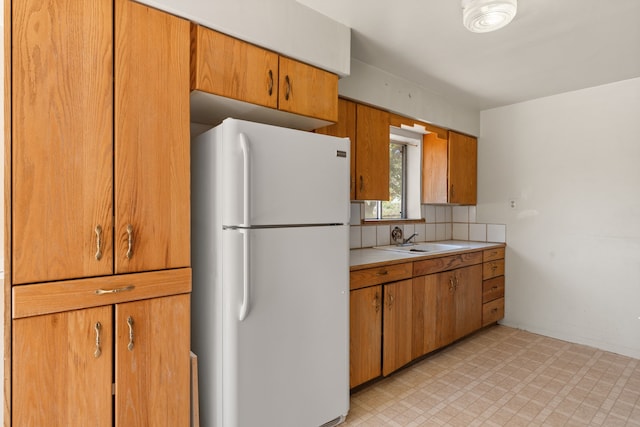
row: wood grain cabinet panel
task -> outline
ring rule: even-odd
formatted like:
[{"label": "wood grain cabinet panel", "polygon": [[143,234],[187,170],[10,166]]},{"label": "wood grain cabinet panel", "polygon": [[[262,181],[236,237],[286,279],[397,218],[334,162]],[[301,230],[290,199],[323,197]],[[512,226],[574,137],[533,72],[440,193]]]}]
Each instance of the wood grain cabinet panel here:
[{"label": "wood grain cabinet panel", "polygon": [[[12,217],[11,243],[13,285],[89,276],[112,274],[112,227],[113,205],[112,195],[113,111],[112,107],[113,89],[113,5],[111,0],[26,0],[11,2],[12,36],[11,62],[12,82],[12,209],[16,214]],[[103,243],[100,252],[96,248],[98,239]]]},{"label": "wood grain cabinet panel", "polygon": [[350,388],[360,385],[381,375],[382,329],[382,286],[378,285],[350,291]]},{"label": "wood grain cabinet panel", "polygon": [[198,90],[218,95],[272,108],[278,108],[278,95],[279,55],[275,53],[195,24],[192,31],[193,59],[191,78],[191,89]]},{"label": "wood grain cabinet panel", "polygon": [[362,287],[391,282],[409,278],[412,276],[412,272],[413,264],[409,262],[400,264],[388,265],[353,271],[350,274],[350,289],[356,289]]},{"label": "wood grain cabinet panel", "polygon": [[389,113],[369,106],[358,104],[356,111],[356,177],[355,200],[389,200]]},{"label": "wood grain cabinet panel", "polygon": [[115,151],[115,207],[115,261],[116,273],[125,273],[184,267],[190,266],[190,157],[189,94],[190,22],[128,0],[116,0],[116,30]]},{"label": "wood grain cabinet panel", "polygon": [[412,360],[412,307],[413,303],[412,298],[412,279],[402,281],[384,285],[383,340],[382,374],[386,376],[400,368],[408,363]]}]

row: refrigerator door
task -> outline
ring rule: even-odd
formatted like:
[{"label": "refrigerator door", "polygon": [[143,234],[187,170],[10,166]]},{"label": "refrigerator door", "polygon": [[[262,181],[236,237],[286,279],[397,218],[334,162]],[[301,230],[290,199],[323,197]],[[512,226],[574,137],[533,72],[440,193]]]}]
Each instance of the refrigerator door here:
[{"label": "refrigerator door", "polygon": [[214,134],[218,136],[216,143],[222,145],[223,184],[222,226],[261,226],[303,224],[346,224],[349,220],[349,186],[350,144],[348,138],[340,138],[232,119],[226,119],[220,126],[222,131]]},{"label": "refrigerator door", "polygon": [[[298,227],[277,229],[226,230],[222,233],[226,259],[223,279],[222,384],[218,386],[222,396],[222,426],[229,427],[279,426],[284,427],[318,427],[347,414],[349,405],[348,314],[349,299],[348,282],[348,226],[326,226],[322,227]],[[249,296],[243,284],[246,273],[249,278]],[[245,251],[250,259],[246,265],[242,258]],[[244,249],[246,237],[248,251]],[[244,319],[240,320],[244,307]]]}]

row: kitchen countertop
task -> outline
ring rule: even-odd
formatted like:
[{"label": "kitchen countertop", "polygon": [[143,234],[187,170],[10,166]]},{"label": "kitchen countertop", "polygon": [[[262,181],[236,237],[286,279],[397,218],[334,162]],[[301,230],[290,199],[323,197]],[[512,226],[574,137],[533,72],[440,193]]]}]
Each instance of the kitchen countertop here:
[{"label": "kitchen countertop", "polygon": [[458,250],[436,251],[425,253],[402,252],[371,248],[353,249],[350,252],[350,270],[352,271],[384,265],[396,264],[426,259],[458,254],[478,250],[482,250],[497,247],[504,247],[505,243],[495,243],[468,241],[450,240],[445,241],[429,242],[417,242],[416,245],[433,243],[466,246]]}]

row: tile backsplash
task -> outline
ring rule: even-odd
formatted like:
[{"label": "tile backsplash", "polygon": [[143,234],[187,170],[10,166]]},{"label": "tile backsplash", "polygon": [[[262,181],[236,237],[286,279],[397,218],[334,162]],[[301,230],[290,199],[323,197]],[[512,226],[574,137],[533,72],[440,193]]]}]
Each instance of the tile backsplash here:
[{"label": "tile backsplash", "polygon": [[391,230],[396,226],[403,230],[403,237],[407,238],[417,232],[417,236],[413,240],[417,242],[449,240],[462,240],[506,243],[506,226],[502,224],[494,224],[476,223],[476,206],[468,206],[421,205],[423,223],[404,223],[391,221],[387,224],[376,223],[371,225],[363,224],[363,203],[353,202],[351,208],[350,247],[353,249],[387,245],[391,244]]}]

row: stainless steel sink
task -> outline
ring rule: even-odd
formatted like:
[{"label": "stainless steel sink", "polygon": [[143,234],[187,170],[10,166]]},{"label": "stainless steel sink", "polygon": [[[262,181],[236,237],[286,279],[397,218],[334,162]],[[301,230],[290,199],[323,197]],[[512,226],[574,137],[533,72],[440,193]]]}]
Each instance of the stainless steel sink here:
[{"label": "stainless steel sink", "polygon": [[405,252],[418,254],[423,253],[432,253],[452,251],[464,249],[468,248],[468,246],[437,243],[420,243],[416,244],[395,245],[383,246],[377,246],[373,248],[376,249],[400,252]]}]

